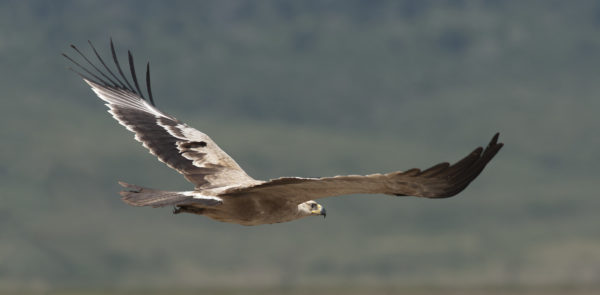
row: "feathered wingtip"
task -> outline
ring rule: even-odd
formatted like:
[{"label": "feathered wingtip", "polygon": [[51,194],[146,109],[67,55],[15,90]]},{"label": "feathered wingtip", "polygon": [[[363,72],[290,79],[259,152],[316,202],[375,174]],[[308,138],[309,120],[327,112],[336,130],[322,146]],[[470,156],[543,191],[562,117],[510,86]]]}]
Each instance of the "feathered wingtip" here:
[{"label": "feathered wingtip", "polygon": [[[492,138],[485,149],[482,147],[478,147],[465,157],[459,161],[451,165],[446,162],[435,165],[422,171],[417,168],[410,169],[406,171],[393,173],[391,175],[395,174],[405,177],[417,177],[423,179],[437,179],[439,189],[435,191],[431,191],[427,194],[417,195],[416,196],[431,198],[446,198],[451,197],[459,193],[463,190],[482,172],[485,167],[504,145],[503,143],[498,143],[499,133],[496,133]],[[399,196],[409,196],[405,193],[393,194]]]},{"label": "feathered wingtip", "polygon": [[148,61],[146,68],[146,86],[147,98],[143,93],[139,85],[135,69],[133,55],[128,50],[128,60],[130,71],[130,75],[133,82],[134,88],[124,73],[118,59],[112,38],[110,38],[110,47],[113,61],[119,75],[118,77],[108,66],[99,54],[92,42],[87,40],[94,53],[98,61],[102,66],[105,71],[99,68],[78,49],[75,45],[71,44],[70,47],[78,53],[92,69],[88,69],[63,52],[62,55],[76,66],[80,71],[70,67],[68,68],[79,75],[84,79],[102,85],[126,90],[139,95],[143,99],[147,100],[155,107],[155,103],[152,95],[150,77],[150,67]]}]

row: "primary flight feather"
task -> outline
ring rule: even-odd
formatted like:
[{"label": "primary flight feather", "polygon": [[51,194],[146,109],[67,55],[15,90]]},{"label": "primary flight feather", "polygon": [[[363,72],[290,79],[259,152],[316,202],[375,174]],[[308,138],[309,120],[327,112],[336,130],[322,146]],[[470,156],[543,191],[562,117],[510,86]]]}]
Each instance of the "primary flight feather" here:
[{"label": "primary flight feather", "polygon": [[93,45],[89,42],[99,65],[95,64],[76,47],[70,45],[88,65],[84,66],[67,55],[62,54],[77,67],[71,70],[77,72],[107,106],[113,117],[122,125],[134,133],[137,140],[162,162],[180,173],[196,187],[190,191],[167,191],[151,189],[120,182],[127,190],[121,192],[123,202],[135,206],[149,206],[156,207],[173,206],[175,214],[184,212],[203,215],[219,221],[250,225],[270,224],[295,220],[306,216],[327,214],[325,209],[313,200],[327,197],[354,194],[383,194],[399,196],[413,196],[429,198],[446,198],[456,195],[469,185],[503,146],[496,133],[485,149],[479,147],[455,164],[441,163],[423,171],[414,169],[383,174],[337,176],[320,178],[285,177],[266,181],[256,180],[246,174],[244,170],[208,136],[156,108],[150,85],[150,67],[146,66],[146,95],[142,92],[137,79],[132,53],[128,52],[129,75],[125,74],[119,62],[114,45],[111,39],[110,48],[115,69],[110,68]]}]

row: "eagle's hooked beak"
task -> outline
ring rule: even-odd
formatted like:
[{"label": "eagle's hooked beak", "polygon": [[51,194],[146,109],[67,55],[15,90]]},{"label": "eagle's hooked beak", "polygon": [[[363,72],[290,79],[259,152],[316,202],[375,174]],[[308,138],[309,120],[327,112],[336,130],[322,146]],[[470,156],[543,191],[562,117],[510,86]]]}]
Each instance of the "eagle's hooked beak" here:
[{"label": "eagle's hooked beak", "polygon": [[325,219],[326,215],[326,210],[323,206],[319,204],[316,210],[312,210],[311,213],[316,215],[320,215],[324,216]]}]

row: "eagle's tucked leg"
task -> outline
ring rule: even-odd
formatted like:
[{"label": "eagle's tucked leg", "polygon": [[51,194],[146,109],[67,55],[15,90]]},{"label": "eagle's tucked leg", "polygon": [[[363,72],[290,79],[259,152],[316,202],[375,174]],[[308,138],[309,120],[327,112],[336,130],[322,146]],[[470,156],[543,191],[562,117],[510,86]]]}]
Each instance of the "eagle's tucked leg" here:
[{"label": "eagle's tucked leg", "polygon": [[198,214],[202,214],[204,210],[203,208],[199,208],[191,206],[175,206],[173,210],[173,214],[187,213]]}]

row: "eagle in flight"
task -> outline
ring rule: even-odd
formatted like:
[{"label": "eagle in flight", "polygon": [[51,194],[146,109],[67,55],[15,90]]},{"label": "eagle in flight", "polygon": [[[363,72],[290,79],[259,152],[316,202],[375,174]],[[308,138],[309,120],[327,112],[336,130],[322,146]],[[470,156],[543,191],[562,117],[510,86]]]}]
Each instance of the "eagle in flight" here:
[{"label": "eagle in flight", "polygon": [[189,191],[167,191],[147,188],[122,182],[118,182],[126,189],[120,193],[124,202],[130,205],[158,207],[174,206],[173,214],[188,213],[203,215],[216,220],[244,225],[256,225],[286,222],[309,216],[326,216],[326,210],[314,200],[327,197],[354,194],[383,194],[397,196],[414,196],[428,198],[447,198],[456,195],[468,186],[482,171],[504,144],[497,142],[499,134],[495,134],[486,148],[478,147],[464,158],[452,165],[446,162],[435,165],[425,170],[413,169],[382,174],[340,176],[317,178],[285,177],[264,181],[253,179],[207,135],[158,109],[155,105],[151,91],[149,63],[146,67],[146,95],[142,92],[136,75],[133,57],[128,50],[129,80],[121,67],[111,39],[110,46],[114,65],[112,70],[101,57],[92,43],[88,41],[97,60],[93,62],[75,46],[71,46],[85,62],[85,66],[63,53],[64,57],[73,63],[76,69],[70,68],[81,76],[108,108],[109,113],[122,125],[135,134],[135,138],[163,163],[182,174],[195,188]]}]

